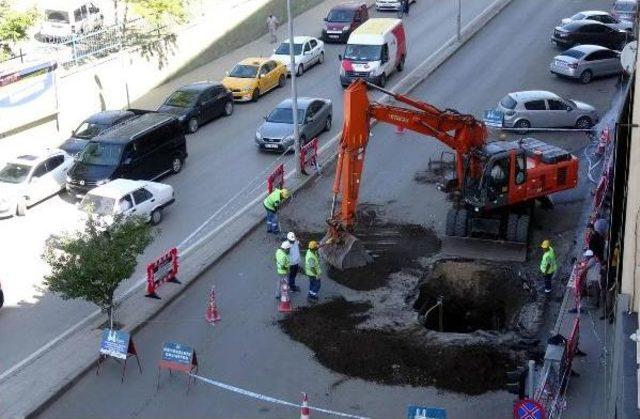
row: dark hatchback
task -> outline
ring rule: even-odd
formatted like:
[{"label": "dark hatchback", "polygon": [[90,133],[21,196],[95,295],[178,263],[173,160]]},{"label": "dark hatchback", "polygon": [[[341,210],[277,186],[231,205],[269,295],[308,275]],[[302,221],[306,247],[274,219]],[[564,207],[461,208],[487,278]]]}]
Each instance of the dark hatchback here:
[{"label": "dark hatchback", "polygon": [[71,155],[75,155],[81,152],[86,145],[91,139],[107,130],[128,120],[136,116],[138,112],[131,110],[108,110],[94,114],[82,122],[72,133],[71,137],[58,147]]},{"label": "dark hatchback", "polygon": [[632,40],[632,34],[622,29],[616,29],[599,22],[588,21],[575,21],[555,28],[551,40],[561,47],[570,47],[583,44],[598,45],[613,49],[619,50]]},{"label": "dark hatchback", "polygon": [[228,89],[218,82],[203,81],[192,83],[182,87],[171,94],[157,110],[159,112],[168,113],[177,116],[185,132],[191,133],[195,133],[201,125],[221,115],[230,116],[233,112],[234,103],[232,94]]},{"label": "dark hatchback", "polygon": [[368,9],[365,2],[355,2],[343,3],[333,7],[325,18],[322,31],[322,39],[326,42],[347,42],[351,32],[364,23],[369,18],[368,13]]},{"label": "dark hatchback", "polygon": [[186,141],[184,133],[177,119],[171,115],[154,112],[150,112],[132,119],[92,139],[85,147],[67,173],[66,188],[69,193],[77,197],[82,196],[95,187],[117,178],[154,180],[166,174],[180,172],[187,157]]}]

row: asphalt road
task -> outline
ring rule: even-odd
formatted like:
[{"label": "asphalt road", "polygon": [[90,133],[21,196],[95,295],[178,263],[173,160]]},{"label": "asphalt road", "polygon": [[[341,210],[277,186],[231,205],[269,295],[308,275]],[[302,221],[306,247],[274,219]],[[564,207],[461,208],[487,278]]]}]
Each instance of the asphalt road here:
[{"label": "asphalt road", "polygon": [[[290,81],[285,88],[276,90],[261,98],[257,104],[237,105],[232,117],[219,119],[204,126],[195,134],[188,137],[189,158],[182,174],[164,179],[176,190],[176,202],[165,214],[160,234],[140,260],[144,263],[179,243],[212,214],[225,205],[230,198],[241,192],[239,198],[220,213],[217,222],[232,214],[250,200],[251,188],[242,189],[263,180],[278,156],[258,152],[253,145],[254,132],[261,120],[274,106],[290,94]],[[36,206],[24,217],[0,221],[0,228],[4,239],[0,241],[0,252],[5,263],[0,264],[0,278],[5,294],[5,306],[0,312],[0,372],[6,370],[79,321],[95,309],[91,304],[80,301],[66,301],[39,288],[47,268],[40,259],[45,239],[52,233],[73,229],[77,224],[77,214],[72,202],[61,195]],[[409,50],[405,71],[409,72],[455,33],[456,10],[454,1],[422,0],[411,7],[411,14],[406,21]],[[340,130],[342,93],[338,78],[338,55],[344,48],[340,45],[327,45],[325,63],[310,69],[299,81],[299,95],[330,98],[333,102],[334,122],[332,131],[321,136],[320,142],[327,141]],[[160,87],[133,105],[153,109],[177,86],[192,81],[206,79],[221,79],[234,63],[247,56],[268,55],[273,47],[263,38],[187,75]],[[318,35],[329,5],[339,1],[331,0],[296,18],[297,32]],[[492,2],[488,0],[462,0],[463,24],[470,21]],[[121,285],[120,291],[128,289],[139,275]],[[390,87],[400,79],[397,73],[389,81]],[[394,17],[393,13],[383,15]]]},{"label": "asphalt road", "polygon": [[[336,374],[323,368],[308,349],[285,336],[273,322],[279,318],[272,296],[273,280],[272,254],[276,242],[259,228],[134,336],[144,363],[143,376],[131,367],[124,384],[120,384],[117,364],[110,365],[100,377],[91,371],[40,415],[44,418],[116,417],[271,418],[297,417],[297,410],[254,400],[199,383],[186,398],[184,377],[162,375],[160,390],[155,389],[156,369],[163,340],[175,340],[195,347],[201,364],[200,374],[220,381],[286,400],[296,401],[300,391],[308,391],[312,405],[378,418],[405,417],[407,404],[445,407],[453,418],[476,418],[480,412],[491,418],[510,418],[513,396],[505,392],[494,392],[475,397],[466,397],[426,388],[378,385]],[[508,91],[524,89],[546,89],[591,103],[604,113],[616,89],[616,79],[599,80],[588,86],[558,79],[547,71],[548,60],[558,52],[548,42],[549,31],[558,20],[579,10],[607,8],[608,3],[600,0],[552,2],[543,7],[531,0],[516,0],[411,94],[440,107],[450,107],[480,115],[483,109],[492,106]],[[377,205],[393,220],[431,225],[440,233],[447,205],[432,185],[417,184],[412,178],[417,171],[424,170],[428,157],[437,157],[444,148],[438,142],[410,133],[397,135],[392,127],[379,125],[374,128],[363,178],[361,202]],[[579,188],[556,196],[556,210],[541,213],[538,219],[539,231],[533,231],[532,243],[545,233],[573,238],[580,214],[581,203],[589,199],[587,178],[583,176]],[[328,207],[332,173],[328,173],[299,195],[283,214],[298,224],[313,229],[321,226]],[[584,134],[555,133],[535,136],[565,147],[580,155],[588,142]],[[222,320],[218,327],[207,326],[202,319],[205,309],[208,289],[213,284],[217,286]],[[323,281],[323,298],[339,293],[350,298],[356,295],[330,281]],[[295,304],[305,304],[302,297],[296,297]]]}]

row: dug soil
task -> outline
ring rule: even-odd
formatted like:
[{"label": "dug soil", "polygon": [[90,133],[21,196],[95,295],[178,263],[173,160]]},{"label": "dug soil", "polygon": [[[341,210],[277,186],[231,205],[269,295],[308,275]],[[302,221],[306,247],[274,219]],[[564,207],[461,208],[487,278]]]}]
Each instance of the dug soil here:
[{"label": "dug soil", "polygon": [[368,303],[353,303],[340,298],[317,305],[304,308],[280,321],[280,326],[291,338],[304,344],[314,351],[318,360],[326,367],[336,372],[350,376],[390,385],[434,386],[439,389],[472,395],[505,388],[506,382],[506,371],[513,370],[517,360],[514,353],[498,347],[486,345],[425,345],[423,339],[414,339],[410,332],[363,329],[356,328],[360,323],[368,318],[367,312],[372,306]]}]

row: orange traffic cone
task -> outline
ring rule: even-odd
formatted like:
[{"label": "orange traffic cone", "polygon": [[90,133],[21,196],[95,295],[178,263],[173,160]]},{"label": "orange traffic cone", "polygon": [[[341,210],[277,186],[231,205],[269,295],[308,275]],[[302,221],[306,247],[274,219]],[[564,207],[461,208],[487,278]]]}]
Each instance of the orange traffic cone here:
[{"label": "orange traffic cone", "polygon": [[300,419],[310,419],[310,410],[308,406],[308,398],[307,393],[303,392],[302,391],[303,398],[302,402],[301,409]]},{"label": "orange traffic cone", "polygon": [[280,303],[279,301],[278,312],[289,312],[293,311],[293,307],[290,300],[289,295],[289,287],[286,278],[282,278],[281,282]]},{"label": "orange traffic cone", "polygon": [[218,311],[217,306],[216,300],[215,285],[211,290],[209,298],[209,302],[207,310],[205,315],[205,319],[208,323],[213,324],[221,320],[221,317]]}]

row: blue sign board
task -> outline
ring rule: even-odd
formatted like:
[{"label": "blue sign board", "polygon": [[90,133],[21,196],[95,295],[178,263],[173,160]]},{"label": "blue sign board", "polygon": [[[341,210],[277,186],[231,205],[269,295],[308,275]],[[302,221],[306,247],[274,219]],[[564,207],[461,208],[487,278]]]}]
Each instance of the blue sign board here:
[{"label": "blue sign board", "polygon": [[517,401],[514,407],[514,417],[521,419],[544,419],[545,416],[543,407],[537,402],[533,400],[527,399]]},{"label": "blue sign board", "polygon": [[102,330],[102,336],[100,348],[100,352],[101,354],[121,359],[127,359],[130,340],[130,335],[128,332],[119,330],[113,330],[106,328]]},{"label": "blue sign board", "polygon": [[445,409],[432,407],[412,406],[408,406],[407,419],[447,419],[447,414]]},{"label": "blue sign board", "polygon": [[484,115],[483,120],[487,126],[498,127],[503,127],[504,115],[502,111],[495,109],[489,109],[484,111]]},{"label": "blue sign board", "polygon": [[166,342],[163,347],[162,356],[162,361],[168,363],[176,365],[181,365],[190,368],[192,364],[194,351],[191,347],[177,343],[173,342]]}]

